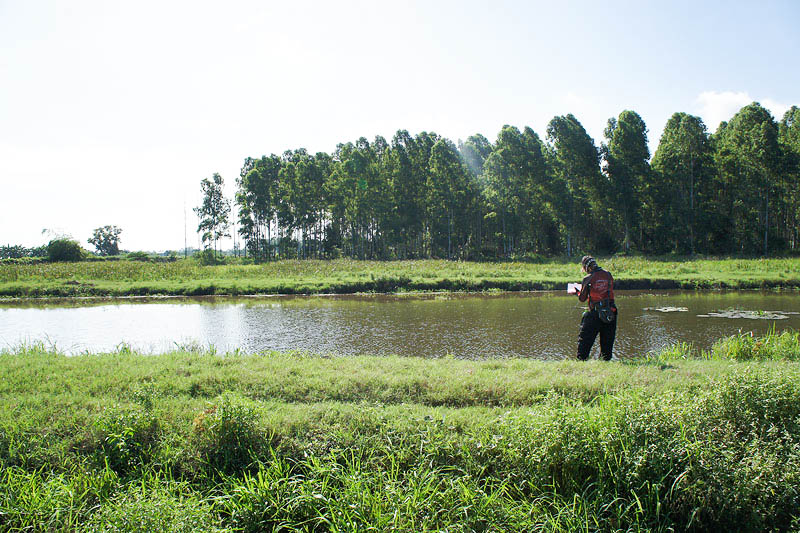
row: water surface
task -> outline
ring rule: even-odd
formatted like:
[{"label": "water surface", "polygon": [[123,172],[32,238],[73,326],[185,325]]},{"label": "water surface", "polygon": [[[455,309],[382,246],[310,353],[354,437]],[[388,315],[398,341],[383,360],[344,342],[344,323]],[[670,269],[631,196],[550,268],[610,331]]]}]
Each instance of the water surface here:
[{"label": "water surface", "polygon": [[[527,357],[550,360],[574,357],[582,308],[575,297],[559,293],[542,292],[487,295],[437,294],[402,296],[227,297],[37,301],[12,301],[0,303],[0,348],[15,346],[23,342],[42,340],[68,353],[110,351],[125,343],[146,352],[160,352],[189,344],[212,345],[221,352],[238,348],[247,352],[271,350],[299,350],[346,355],[359,354],[397,354],[406,356],[484,358]],[[615,355],[620,358],[642,355],[682,340],[706,349],[717,339],[743,330],[764,333],[774,326],[783,330],[800,326],[800,295],[788,292],[664,292],[618,291],[619,321]],[[743,318],[697,317],[727,309],[784,312],[785,319],[756,320]],[[669,307],[684,308],[688,311],[661,312],[651,309]]]}]

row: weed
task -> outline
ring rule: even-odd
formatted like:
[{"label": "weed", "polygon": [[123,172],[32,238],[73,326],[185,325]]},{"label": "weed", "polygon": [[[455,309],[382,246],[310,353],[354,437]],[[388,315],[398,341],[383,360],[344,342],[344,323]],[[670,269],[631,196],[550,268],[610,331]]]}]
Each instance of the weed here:
[{"label": "weed", "polygon": [[225,473],[241,472],[246,470],[260,454],[265,445],[265,440],[258,428],[256,411],[251,402],[233,394],[226,393],[214,403],[196,415],[193,422],[194,437],[197,448],[205,463],[213,470]]}]

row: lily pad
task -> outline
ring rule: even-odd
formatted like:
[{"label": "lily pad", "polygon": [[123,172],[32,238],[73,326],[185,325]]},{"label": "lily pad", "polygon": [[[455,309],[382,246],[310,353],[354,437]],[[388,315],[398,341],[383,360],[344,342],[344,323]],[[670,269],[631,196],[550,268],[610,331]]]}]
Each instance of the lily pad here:
[{"label": "lily pad", "polygon": [[649,311],[653,311],[665,313],[674,312],[688,312],[688,307],[683,307],[666,306],[662,307],[648,307],[642,310]]},{"label": "lily pad", "polygon": [[748,310],[729,309],[697,315],[697,317],[708,318],[750,319],[755,320],[761,319],[764,320],[778,320],[787,319],[789,314],[798,314],[795,312],[771,311],[764,311],[760,310],[756,311]]}]

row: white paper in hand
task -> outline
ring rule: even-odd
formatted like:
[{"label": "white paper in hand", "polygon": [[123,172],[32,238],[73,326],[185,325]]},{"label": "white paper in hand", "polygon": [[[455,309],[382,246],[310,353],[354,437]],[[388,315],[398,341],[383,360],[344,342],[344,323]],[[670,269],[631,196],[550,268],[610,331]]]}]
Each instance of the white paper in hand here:
[{"label": "white paper in hand", "polygon": [[580,292],[581,288],[581,284],[579,283],[568,283],[567,288],[568,295],[569,294],[576,294]]}]

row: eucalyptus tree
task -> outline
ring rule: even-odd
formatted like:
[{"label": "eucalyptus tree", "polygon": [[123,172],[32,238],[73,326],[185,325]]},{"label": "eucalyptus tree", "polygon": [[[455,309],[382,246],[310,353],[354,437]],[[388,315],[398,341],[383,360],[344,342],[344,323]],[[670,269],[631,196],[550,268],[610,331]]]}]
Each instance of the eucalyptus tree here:
[{"label": "eucalyptus tree", "polygon": [[467,138],[465,142],[459,141],[458,148],[462,158],[470,171],[475,176],[480,176],[482,172],[484,163],[491,153],[493,149],[492,144],[481,134],[476,134]]},{"label": "eucalyptus tree", "polygon": [[660,234],[664,243],[669,242],[675,251],[695,253],[698,230],[698,222],[702,229],[707,227],[709,213],[706,211],[704,202],[710,192],[708,188],[713,177],[713,152],[705,125],[701,118],[683,113],[674,113],[667,122],[652,162],[652,167],[657,178],[653,188],[659,192],[653,199],[652,225],[656,226],[656,233]]},{"label": "eucalyptus tree", "polygon": [[392,239],[396,246],[397,255],[402,258],[408,258],[420,253],[420,250],[414,247],[415,242],[420,243],[424,230],[424,212],[425,208],[424,189],[426,182],[420,181],[422,174],[416,171],[412,159],[412,154],[414,150],[414,140],[406,130],[398,130],[392,139],[390,148],[385,160],[384,168],[387,174],[392,206],[387,230],[391,232]]},{"label": "eucalyptus tree", "polygon": [[240,172],[240,176],[237,180],[238,189],[235,198],[238,209],[239,229],[239,235],[246,240],[246,248],[256,260],[268,259],[272,257],[272,231],[277,209],[279,174],[281,167],[281,159],[276,155],[263,156],[259,159],[247,158]]},{"label": "eucalyptus tree", "polygon": [[522,136],[526,154],[525,163],[526,178],[528,190],[525,218],[527,225],[527,234],[532,251],[539,253],[547,253],[555,251],[558,247],[558,233],[556,225],[556,219],[549,196],[550,176],[546,155],[546,146],[536,132],[527,126],[523,129]]},{"label": "eucalyptus tree", "polygon": [[340,203],[332,208],[332,212],[342,220],[344,233],[350,242],[350,255],[365,258],[367,253],[367,230],[370,211],[368,203],[369,174],[373,171],[370,151],[360,141],[359,146],[353,143],[339,144],[333,157],[336,161],[331,177],[332,197]]},{"label": "eucalyptus tree", "polygon": [[778,138],[778,127],[770,113],[757,102],[744,107],[727,123],[722,123],[716,135],[716,159],[724,193],[730,206],[729,219],[733,233],[733,243],[744,252],[756,252],[760,248],[764,255],[768,254],[770,226],[775,224],[770,215],[773,208],[777,206],[782,193],[778,177],[782,160],[782,155]]},{"label": "eucalyptus tree", "polygon": [[506,125],[501,129],[493,150],[486,160],[484,166],[484,174],[487,185],[486,193],[491,217],[499,220],[497,237],[502,240],[502,254],[507,257],[514,253],[515,246],[518,242],[520,231],[524,223],[523,218],[528,206],[527,201],[528,185],[526,181],[526,154],[522,135],[516,127]]},{"label": "eucalyptus tree", "polygon": [[334,246],[339,245],[340,241],[334,235],[336,228],[333,228],[333,221],[330,208],[331,204],[330,189],[330,177],[333,170],[334,162],[332,156],[325,152],[319,152],[314,155],[315,172],[319,175],[315,180],[316,190],[312,192],[316,199],[313,203],[313,207],[316,211],[314,218],[316,222],[315,232],[317,248],[317,255],[332,255]]},{"label": "eucalyptus tree", "polygon": [[552,176],[547,188],[556,217],[564,229],[565,239],[565,249],[568,256],[572,255],[576,242],[582,240],[586,233],[584,229],[590,220],[593,200],[598,201],[597,191],[602,190],[598,151],[592,139],[581,124],[571,113],[567,115],[554,117],[547,126],[546,147],[549,170]]},{"label": "eucalyptus tree", "polygon": [[217,243],[219,239],[230,236],[229,231],[229,216],[231,207],[230,202],[223,196],[223,180],[219,173],[214,173],[211,179],[205,178],[201,181],[202,205],[193,209],[199,219],[198,232],[202,232],[202,240],[207,249],[209,243],[213,243],[214,256],[216,260],[217,248]]},{"label": "eucalyptus tree", "polygon": [[475,199],[474,214],[474,221],[473,246],[478,253],[482,253],[484,237],[484,218],[490,210],[488,203],[488,185],[483,170],[485,162],[495,147],[480,133],[469,136],[465,142],[459,141],[458,148],[462,158],[470,172],[470,176],[477,195]]},{"label": "eucalyptus tree", "polygon": [[522,251],[526,246],[535,252],[543,230],[542,215],[546,210],[544,190],[545,178],[545,164],[541,140],[533,130],[527,127],[521,132],[515,127],[506,125],[502,128],[492,151],[483,166],[485,180],[487,185],[485,191],[490,219],[499,219],[498,236],[503,242],[503,255],[507,256]]},{"label": "eucalyptus tree", "polygon": [[639,244],[642,245],[641,224],[642,198],[648,194],[647,188],[650,184],[651,172],[649,162],[650,154],[647,142],[647,128],[641,117],[635,111],[625,110],[616,118],[610,118],[604,132],[607,142],[601,148],[606,164],[605,168],[608,179],[611,204],[622,217],[623,233],[623,246],[626,251],[630,251],[632,239],[631,232],[640,233]]},{"label": "eucalyptus tree", "polygon": [[784,115],[778,126],[779,130],[779,140],[783,154],[783,163],[781,175],[785,184],[787,205],[788,203],[786,233],[789,246],[793,249],[798,248],[798,232],[800,228],[800,174],[800,108],[792,106]]},{"label": "eucalyptus tree", "polygon": [[316,158],[305,153],[297,162],[290,162],[287,166],[294,166],[292,176],[293,180],[292,195],[295,225],[299,233],[300,254],[304,259],[310,254],[319,250],[317,243],[321,237],[318,232],[323,201],[323,197],[320,193],[323,188],[324,179],[317,162]]},{"label": "eucalyptus tree", "polygon": [[368,219],[367,228],[371,257],[386,257],[388,253],[388,245],[389,229],[392,211],[392,199],[390,179],[388,172],[389,145],[383,136],[376,136],[370,145],[363,136],[356,145],[367,155],[369,165],[367,175],[367,185],[366,196]]},{"label": "eucalyptus tree", "polygon": [[446,230],[447,240],[447,258],[453,258],[453,239],[457,241],[460,251],[465,244],[468,225],[463,223],[468,213],[469,204],[474,199],[474,192],[470,186],[469,172],[462,160],[455,145],[449,139],[440,139],[432,146],[430,160],[430,172],[427,186],[429,198],[428,204],[433,245],[436,245],[439,240],[443,240],[443,234]]},{"label": "eucalyptus tree", "polygon": [[419,255],[431,256],[432,235],[430,215],[432,211],[429,201],[431,197],[427,189],[430,184],[430,163],[433,147],[441,138],[437,133],[423,131],[416,135],[413,143],[409,148],[409,154],[412,165],[413,182],[422,186],[418,189],[419,196],[416,200],[422,208],[419,213],[422,218],[422,232],[414,246],[419,250]]}]

